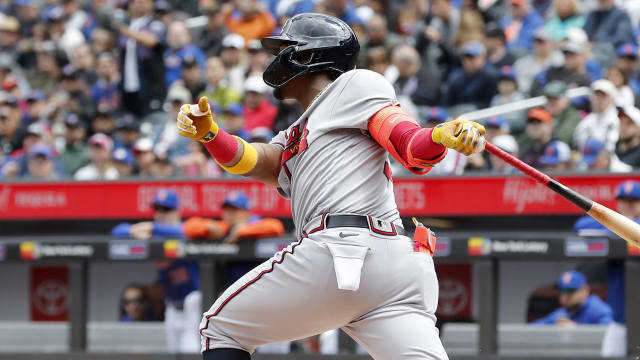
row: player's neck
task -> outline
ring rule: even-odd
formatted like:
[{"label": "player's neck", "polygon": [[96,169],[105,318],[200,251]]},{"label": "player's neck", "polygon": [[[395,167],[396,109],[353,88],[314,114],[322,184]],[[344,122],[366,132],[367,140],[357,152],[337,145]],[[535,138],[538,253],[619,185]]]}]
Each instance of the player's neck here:
[{"label": "player's neck", "polygon": [[311,76],[309,80],[309,90],[305,92],[297,99],[301,106],[306,111],[311,104],[320,93],[332,82],[326,75],[322,74],[318,74],[318,76]]}]

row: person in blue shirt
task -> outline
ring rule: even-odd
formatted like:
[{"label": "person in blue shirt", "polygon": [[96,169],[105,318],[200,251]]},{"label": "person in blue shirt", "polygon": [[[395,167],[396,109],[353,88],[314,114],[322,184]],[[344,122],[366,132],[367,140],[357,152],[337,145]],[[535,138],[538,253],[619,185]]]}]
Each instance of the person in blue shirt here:
[{"label": "person in blue shirt", "polygon": [[605,325],[611,323],[613,319],[612,310],[610,306],[595,295],[590,295],[590,291],[585,276],[577,271],[573,270],[564,272],[559,278],[557,282],[557,287],[560,291],[559,302],[561,307],[543,318],[531,323],[533,325],[545,325],[574,326],[580,324],[596,324]]},{"label": "person in blue shirt", "polygon": [[[168,350],[173,353],[196,353],[200,351],[200,336],[198,330],[202,311],[201,307],[202,297],[199,287],[199,269],[196,261],[176,260],[174,261],[160,261],[156,263],[158,282],[163,286],[166,304],[165,313],[165,326]],[[134,224],[124,223],[117,225],[112,231],[112,237],[146,240],[153,238],[166,239],[185,239],[180,214],[178,197],[175,191],[168,189],[160,189],[155,195],[152,203],[154,211],[153,221],[147,221]]]},{"label": "person in blue shirt", "polygon": [[531,6],[530,0],[509,0],[511,13],[511,17],[506,17],[501,21],[501,25],[505,32],[507,39],[507,49],[513,51],[520,53],[524,53],[531,52],[533,48],[534,31],[544,25],[544,21],[540,14]]},{"label": "person in blue shirt", "polygon": [[[616,194],[617,203],[616,208],[617,212],[640,223],[640,182],[632,180],[628,180],[620,184],[617,189]],[[612,235],[614,234],[604,226],[588,215],[586,215],[579,218],[575,223],[573,228],[576,233],[579,233],[583,230],[600,230]]]},{"label": "person in blue shirt", "polygon": [[186,58],[192,58],[196,60],[201,70],[204,70],[204,66],[206,57],[203,51],[192,43],[191,37],[189,31],[184,22],[180,21],[174,21],[169,25],[167,33],[167,42],[169,46],[164,53],[163,57],[165,66],[165,79],[167,86],[171,86],[175,81],[181,78],[181,72]]}]

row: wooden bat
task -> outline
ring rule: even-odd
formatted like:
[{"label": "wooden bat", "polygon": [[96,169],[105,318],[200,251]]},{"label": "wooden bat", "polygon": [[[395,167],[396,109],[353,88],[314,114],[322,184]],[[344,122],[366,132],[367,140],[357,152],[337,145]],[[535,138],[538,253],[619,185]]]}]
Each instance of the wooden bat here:
[{"label": "wooden bat", "polygon": [[627,241],[637,246],[640,246],[640,224],[578,193],[525,163],[494,145],[487,142],[485,145],[485,149],[543,185],[567,199],[603,225]]}]

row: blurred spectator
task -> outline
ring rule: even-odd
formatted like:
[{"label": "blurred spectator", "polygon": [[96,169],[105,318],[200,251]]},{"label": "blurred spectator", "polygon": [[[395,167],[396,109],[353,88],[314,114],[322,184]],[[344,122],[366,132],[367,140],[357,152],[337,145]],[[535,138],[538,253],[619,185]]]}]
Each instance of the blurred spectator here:
[{"label": "blurred spectator", "polygon": [[632,43],[627,43],[618,47],[617,52],[618,55],[616,65],[625,75],[629,80],[629,85],[634,93],[637,104],[640,100],[640,80],[638,77],[638,47]]},{"label": "blurred spectator", "polygon": [[[206,86],[206,82],[204,79],[202,69],[198,61],[192,56],[188,56],[183,60],[181,76],[181,81],[184,86],[190,93],[192,100],[188,103],[197,103],[198,99],[197,96],[205,90]],[[176,81],[175,84],[179,84]]]},{"label": "blurred spectator", "polygon": [[496,69],[499,69],[505,66],[512,66],[516,60],[516,57],[506,49],[506,39],[504,31],[498,24],[491,23],[487,25],[485,32],[485,43],[487,50],[489,63]]},{"label": "blurred spectator", "polygon": [[511,17],[506,17],[501,21],[501,25],[505,31],[508,49],[519,52],[528,52],[532,50],[533,44],[533,35],[536,29],[544,25],[544,21],[540,15],[531,5],[530,0],[509,0]]},{"label": "blurred spectator", "polygon": [[[11,96],[4,96],[0,101],[0,147],[5,155],[8,155],[22,147],[22,139],[25,130],[21,125],[21,113],[18,104],[17,99]],[[0,97],[2,97],[1,92]]]},{"label": "blurred spectator", "polygon": [[191,61],[195,60],[200,67],[204,69],[205,56],[203,52],[196,46],[192,42],[191,36],[188,29],[183,21],[173,21],[169,26],[167,30],[167,41],[168,47],[165,51],[163,56],[165,68],[165,79],[167,86],[171,86],[173,82],[181,78],[183,63],[187,57],[191,58]]},{"label": "blurred spectator", "polygon": [[353,2],[349,0],[324,0],[324,1],[316,3],[316,7],[315,12],[319,12],[328,14],[336,17],[340,19],[349,25],[353,27],[362,25],[362,19],[360,19],[356,11],[356,8]]},{"label": "blurred spectator", "polygon": [[484,46],[479,42],[471,42],[463,45],[462,50],[462,61],[463,69],[452,73],[447,84],[447,89],[444,102],[445,106],[455,106],[463,104],[470,104],[478,108],[483,108],[488,107],[497,90],[496,84],[497,80],[496,74],[486,66],[486,52]]},{"label": "blurred spectator", "polygon": [[640,167],[640,110],[632,106],[628,106],[623,108],[618,108],[618,116],[620,120],[620,125],[619,140],[617,144],[615,153],[621,161],[631,166],[636,169]]},{"label": "blurred spectator", "polygon": [[599,80],[594,82],[591,86],[593,92],[591,96],[591,104],[592,112],[583,119],[579,123],[574,132],[573,143],[578,149],[582,149],[588,139],[594,139],[602,142],[607,150],[612,154],[619,135],[619,121],[614,101],[616,94],[615,86],[609,80]]},{"label": "blurred spectator", "polygon": [[153,0],[133,0],[128,4],[131,17],[129,25],[121,24],[117,25],[117,29],[122,36],[119,44],[123,53],[123,105],[126,110],[137,115],[142,116],[150,110],[159,110],[166,92],[166,85],[164,81],[157,81],[165,76],[165,69],[162,55],[165,50],[165,25],[160,21],[153,19]]},{"label": "blurred spectator", "polygon": [[587,71],[585,51],[587,50],[587,43],[579,42],[571,40],[567,40],[561,48],[564,56],[564,64],[561,66],[553,66],[539,73],[535,78],[530,90],[531,96],[538,96],[542,94],[544,86],[550,82],[556,80],[562,81],[570,88],[588,86],[591,84],[591,77]]},{"label": "blurred spectator", "polygon": [[71,60],[71,64],[76,71],[80,79],[90,86],[94,84],[97,80],[95,58],[91,50],[90,46],[85,43],[73,48]]},{"label": "blurred spectator", "polygon": [[63,67],[58,91],[64,94],[66,101],[64,101],[61,107],[68,111],[74,112],[86,116],[90,116],[93,112],[95,108],[89,97],[89,86],[80,76],[79,72],[71,65],[67,65]]},{"label": "blurred spectator", "polygon": [[560,292],[559,303],[561,307],[543,318],[531,323],[533,325],[554,325],[568,327],[578,325],[596,324],[600,325],[609,324],[612,320],[612,311],[610,306],[595,295],[590,295],[590,290],[585,277],[582,273],[574,270],[563,273],[559,278],[557,282],[557,287]]},{"label": "blurred spectator", "polygon": [[20,40],[21,36],[20,27],[20,22],[15,17],[9,16],[5,16],[0,23],[0,52],[4,53],[10,56],[13,61],[16,61],[18,57],[18,44]]},{"label": "blurred spectator", "polygon": [[126,148],[130,153],[133,149],[134,144],[141,136],[140,125],[137,119],[131,114],[122,114],[118,119],[116,123],[116,136],[115,138],[117,146]]},{"label": "blurred spectator", "polygon": [[36,89],[31,91],[23,98],[26,102],[27,107],[27,111],[23,117],[23,122],[29,123],[40,120],[44,117],[44,112],[46,104],[46,99],[43,93]]},{"label": "blurred spectator", "polygon": [[[616,190],[615,198],[617,202],[616,207],[617,212],[637,222],[640,222],[640,185],[639,181],[629,180],[621,183]],[[605,226],[601,224],[589,215],[584,215],[577,220],[574,225],[573,230],[578,233],[584,230],[603,230],[607,232],[611,232]]]},{"label": "blurred spectator", "polygon": [[624,107],[627,106],[633,106],[635,102],[634,94],[632,90],[629,85],[629,78],[626,73],[621,69],[617,67],[610,67],[607,71],[605,78],[610,81],[615,87],[617,91],[616,92],[615,102],[616,106]]},{"label": "blurred spectator", "polygon": [[72,26],[68,26],[65,22],[65,17],[64,8],[60,5],[55,5],[48,8],[44,11],[44,16],[47,22],[46,25],[46,32],[50,40],[52,40],[64,54],[67,58],[71,58],[73,49],[78,46],[84,43],[84,36],[80,30]]},{"label": "blurred spectator", "polygon": [[145,286],[137,284],[130,284],[123,291],[120,301],[120,308],[119,320],[124,322],[155,321],[153,314],[151,303]]},{"label": "blurred spectator", "polygon": [[582,149],[582,165],[586,166],[586,170],[600,172],[629,172],[633,169],[631,166],[620,161],[614,153],[608,150],[603,142],[595,139],[588,139]]},{"label": "blurred spectator", "polygon": [[[465,156],[458,152],[453,150],[449,150],[446,155],[437,166],[428,173],[432,175],[445,174],[454,174],[458,175],[462,174],[466,166],[468,157]],[[432,128],[447,121],[451,120],[446,110],[440,107],[431,107],[427,112],[425,116],[425,127]],[[407,174],[409,172],[400,165],[397,170],[394,168],[394,173]]]},{"label": "blurred spectator", "polygon": [[45,41],[39,45],[36,51],[36,67],[26,70],[25,75],[31,87],[41,90],[48,96],[52,94],[56,85],[56,80],[60,77],[62,69],[59,63],[65,60],[64,54],[56,51],[55,44],[51,41]]},{"label": "blurred spectator", "polygon": [[136,162],[137,167],[136,170],[136,175],[143,177],[153,177],[153,165],[155,161],[155,155],[152,150],[153,146],[151,139],[147,138],[139,138],[134,144],[133,148],[133,152]]},{"label": "blurred spectator", "polygon": [[86,126],[77,114],[70,114],[66,115],[64,122],[65,126],[65,147],[59,159],[61,164],[68,174],[74,174],[77,170],[86,165],[89,161],[88,147],[85,142],[86,138]]},{"label": "blurred spectator", "polygon": [[114,114],[104,109],[99,108],[91,120],[91,133],[103,133],[111,137],[116,129],[116,119]]},{"label": "blurred spectator", "polygon": [[439,88],[440,82],[438,76],[434,76],[435,72],[425,70],[421,72],[421,62],[419,54],[412,46],[406,45],[400,45],[393,49],[392,56],[392,63],[397,72],[397,77],[392,83],[398,96],[408,96],[415,105],[433,105],[437,104],[439,97]]},{"label": "blurred spectator", "polygon": [[[365,59],[364,67],[368,69],[376,72],[388,78],[390,77],[390,74],[387,74],[387,70],[390,69],[390,56],[389,51],[382,47],[373,47],[368,49]],[[393,67],[395,73],[395,67]]]},{"label": "blurred spectator", "polygon": [[191,94],[187,88],[179,84],[173,84],[168,91],[166,102],[168,105],[168,111],[162,114],[161,121],[155,124],[151,132],[155,136],[153,149],[156,154],[166,154],[170,156],[179,156],[187,154],[187,145],[190,140],[177,134],[175,122],[181,106],[192,102]]},{"label": "blurred spectator", "polygon": [[545,148],[543,157],[542,155],[539,161],[542,168],[546,171],[552,171],[559,172],[572,170],[571,150],[567,144],[561,141],[551,141]]},{"label": "blurred spectator", "polygon": [[276,25],[275,20],[271,14],[262,8],[262,3],[257,1],[245,0],[233,0],[235,1],[225,3],[222,10],[225,20],[226,25],[230,32],[241,35],[247,44],[251,39],[259,39],[263,37],[271,35],[272,32]]},{"label": "blurred spectator", "polygon": [[625,43],[634,42],[634,31],[629,16],[615,5],[615,0],[598,0],[598,8],[587,15],[586,21],[584,28],[590,41],[596,43],[606,43],[611,44],[615,47]]},{"label": "blurred spectator", "polygon": [[[366,59],[368,52],[371,48],[379,47],[383,48],[388,52],[400,43],[398,36],[388,30],[387,20],[383,16],[376,14],[371,17],[367,22],[365,26],[365,31],[366,35],[364,39],[360,39],[359,67],[366,67]],[[434,4],[434,8],[436,8],[436,2],[448,3],[447,1],[437,0]],[[420,34],[425,35],[424,31],[423,33],[418,33],[416,41],[420,41]],[[440,30],[433,29],[431,31],[438,31]],[[416,48],[418,48],[419,44],[416,44]]]},{"label": "blurred spectator", "polygon": [[526,93],[530,92],[532,84],[536,76],[548,67],[557,66],[561,66],[563,62],[562,54],[554,49],[554,43],[548,31],[544,28],[539,28],[534,33],[534,37],[533,52],[525,55],[517,60],[514,64],[513,68],[516,74],[520,90]]},{"label": "blurred spectator", "polygon": [[574,131],[581,120],[580,114],[572,105],[568,97],[566,96],[567,88],[566,84],[560,81],[553,81],[544,86],[543,93],[547,100],[545,106],[545,110],[553,117],[554,129],[554,138],[567,144],[572,144]]},{"label": "blurred spectator", "polygon": [[37,143],[28,151],[27,158],[28,165],[26,177],[33,180],[46,181],[54,180],[60,177],[56,172],[53,158],[54,156],[52,149],[48,145],[41,143]]},{"label": "blurred spectator", "polygon": [[223,111],[224,118],[222,120],[221,124],[225,130],[231,134],[239,137],[243,139],[248,140],[249,136],[249,132],[245,127],[245,119],[243,113],[243,106],[238,103],[230,103]]},{"label": "blurred spectator", "polygon": [[255,39],[248,42],[248,59],[247,68],[245,74],[247,78],[254,76],[261,77],[264,71],[268,65],[271,59],[270,55],[262,46],[260,40]]},{"label": "blurred spectator", "polygon": [[226,79],[225,81],[226,68],[222,61],[219,57],[209,57],[206,62],[206,86],[204,92],[203,92],[197,96],[206,96],[211,101],[224,108],[230,103],[242,102],[240,94],[228,86]]},{"label": "blurred spectator", "polygon": [[93,53],[98,55],[103,53],[112,52],[115,46],[113,34],[109,31],[105,29],[101,28],[96,28],[92,33],[90,38],[91,44],[90,45]]},{"label": "blurred spectator", "polygon": [[494,116],[489,118],[484,122],[484,126],[486,130],[485,138],[488,142],[492,142],[495,137],[502,135],[506,135],[510,134],[510,125],[506,119],[502,116]]},{"label": "blurred spectator", "polygon": [[[512,68],[508,66],[504,66],[499,69],[497,86],[498,90],[498,94],[494,96],[490,104],[492,107],[522,100],[525,98],[523,94],[518,91],[518,86],[516,80],[516,76]],[[521,133],[524,129],[525,125],[524,122],[526,114],[524,111],[515,111],[504,115],[504,117],[508,122],[510,128],[515,133]]]},{"label": "blurred spectator", "polygon": [[543,156],[546,147],[552,139],[553,129],[553,119],[547,111],[541,108],[535,108],[530,110],[527,117],[527,121],[525,131],[527,137],[522,140],[519,146],[521,154],[521,159],[528,164],[536,168],[541,168],[540,158]]},{"label": "blurred spectator", "polygon": [[484,30],[485,24],[482,16],[475,1],[464,1],[460,11],[460,21],[458,31],[456,35],[454,45],[457,46],[461,46],[466,43],[476,41],[482,41],[484,38]]},{"label": "blurred spectator", "polygon": [[214,1],[210,1],[203,4],[200,10],[207,18],[207,25],[202,30],[198,39],[199,39],[197,44],[199,48],[205,52],[207,56],[219,56],[222,49],[222,40],[228,33],[225,23],[224,16],[220,10],[218,2]]},{"label": "blurred spectator", "polygon": [[115,111],[120,109],[122,93],[121,90],[121,74],[115,57],[110,53],[106,52],[99,55],[97,61],[97,67],[96,72],[97,76],[97,80],[92,88],[92,99],[97,108],[101,108],[108,109],[108,111]]},{"label": "blurred spectator", "polygon": [[152,177],[157,178],[163,179],[168,178],[175,177],[179,174],[179,170],[173,163],[172,159],[165,153],[160,153],[155,156],[154,161],[151,166],[151,173]]},{"label": "blurred spectator", "polygon": [[258,127],[262,127],[273,128],[277,109],[267,98],[267,93],[271,90],[264,82],[261,76],[251,76],[244,82],[245,96],[243,111],[243,115],[245,119],[244,126],[246,130],[250,131]]},{"label": "blurred spectator", "polygon": [[62,0],[63,13],[66,20],[65,23],[65,28],[73,28],[78,30],[82,32],[84,36],[88,36],[95,25],[92,18],[83,8],[84,2],[77,0]]},{"label": "blurred spectator", "polygon": [[[172,353],[194,353],[200,351],[200,336],[197,330],[201,317],[202,311],[201,307],[202,295],[199,289],[199,270],[196,261],[175,260],[177,261],[160,261],[155,264],[158,271],[158,281],[163,285],[166,303],[165,314],[165,328],[168,350]],[[179,239],[184,238],[181,221],[178,196],[175,191],[167,189],[161,189],[156,192],[153,201],[153,220],[134,224],[124,223],[119,224],[112,230],[111,235],[117,238],[130,238],[142,240],[147,240],[152,238],[169,239]]]},{"label": "blurred spectator", "polygon": [[586,17],[580,12],[579,1],[577,0],[554,0],[555,14],[557,15],[545,24],[545,27],[554,41],[559,41],[567,37],[567,30],[574,28],[581,28],[585,25]]},{"label": "blurred spectator", "polygon": [[21,1],[15,1],[16,9],[16,14],[19,21],[22,35],[25,39],[33,36],[33,27],[38,23],[40,15],[40,10],[38,1],[33,0],[25,0]]},{"label": "blurred spectator", "polygon": [[227,70],[225,75],[225,79],[228,85],[235,91],[241,94],[244,92],[243,85],[245,79],[244,76],[245,69],[243,61],[243,51],[245,48],[245,42],[243,37],[237,34],[232,33],[225,36],[223,40],[223,48],[220,54],[220,57]]},{"label": "blurred spectator", "polygon": [[[493,138],[492,143],[497,147],[513,156],[518,157],[519,150],[518,149],[518,145],[514,137],[510,135],[498,135]],[[518,173],[516,169],[509,165],[501,159],[494,155],[490,155],[489,159],[492,171],[497,173],[504,174],[511,174]]]},{"label": "blurred spectator", "polygon": [[118,178],[125,178],[130,176],[133,174],[135,162],[134,158],[131,152],[127,149],[123,147],[115,148],[112,154],[112,160],[114,166],[118,172]]},{"label": "blurred spectator", "polygon": [[205,151],[203,146],[197,142],[191,141],[188,146],[190,150],[188,154],[175,159],[175,163],[181,170],[181,175],[188,177],[203,177],[214,178],[222,176],[222,171],[213,158]]},{"label": "blurred spectator", "polygon": [[98,133],[89,138],[89,164],[77,170],[74,174],[74,179],[79,180],[114,180],[118,178],[118,173],[116,169],[110,162],[111,154],[113,147],[113,142],[110,137],[102,133]]}]

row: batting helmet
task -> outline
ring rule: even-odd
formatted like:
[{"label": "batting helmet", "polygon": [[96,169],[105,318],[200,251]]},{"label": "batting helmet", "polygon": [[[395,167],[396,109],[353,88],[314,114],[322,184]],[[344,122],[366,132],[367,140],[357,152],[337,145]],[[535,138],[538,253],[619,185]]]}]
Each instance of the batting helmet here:
[{"label": "batting helmet", "polygon": [[[262,38],[261,42],[264,48],[270,53],[276,56],[264,72],[263,77],[266,84],[277,89],[294,79],[305,74],[320,71],[327,71],[337,76],[355,67],[355,63],[360,47],[356,36],[350,27],[340,19],[327,15],[315,13],[304,13],[295,16],[288,20],[283,27],[280,35]],[[282,45],[287,47],[281,50]]]}]

